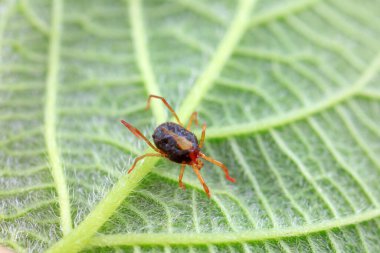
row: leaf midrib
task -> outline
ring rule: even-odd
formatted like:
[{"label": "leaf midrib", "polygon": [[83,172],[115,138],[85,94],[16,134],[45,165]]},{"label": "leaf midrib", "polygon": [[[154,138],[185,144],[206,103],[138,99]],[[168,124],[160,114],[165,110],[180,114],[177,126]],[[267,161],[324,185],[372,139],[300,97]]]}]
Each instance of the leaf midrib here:
[{"label": "leaf midrib", "polygon": [[[144,163],[144,165],[137,169],[140,171],[139,175],[135,175],[138,177],[128,177],[127,175],[122,178],[117,182],[115,186],[120,189],[121,189],[121,187],[128,183],[133,183],[133,184],[130,189],[131,190],[138,185],[138,182],[134,182],[133,180],[141,180],[145,174],[149,173],[155,164],[157,160],[158,159],[153,159],[148,163]],[[210,89],[215,80],[216,76],[215,73],[211,73],[213,74],[207,79],[211,82],[210,83],[203,81],[198,81],[198,85],[195,85],[192,91],[193,91],[198,88],[201,87],[202,89],[201,93],[203,94],[201,97],[205,94],[208,89]],[[200,99],[195,104],[193,100],[189,102],[187,98],[183,104],[181,108],[186,108],[182,110],[184,111],[184,112],[182,116],[191,113],[194,108],[200,103],[202,99]],[[87,220],[93,218],[91,219],[97,218],[95,214],[101,212],[102,208],[98,208],[101,206],[97,206],[96,209],[98,209],[90,213],[83,223]],[[101,202],[103,205],[103,209],[105,206],[106,201],[109,201],[109,195],[107,195]],[[83,244],[79,246],[78,245],[72,247],[76,247],[78,246],[78,248],[72,248],[74,251],[79,250],[79,248],[85,246],[85,242],[83,242]],[[129,193],[129,189],[127,192],[124,188],[123,193],[124,191],[125,195],[122,195],[121,200],[125,198]],[[208,66],[203,74],[204,75],[209,71],[211,71],[207,69],[211,66]],[[215,72],[221,71],[222,68],[224,63],[223,63],[221,68],[217,71]],[[328,107],[324,107],[319,110],[320,111],[325,109]],[[150,64],[149,57],[146,59],[148,59],[147,63]],[[224,61],[228,61],[228,57],[227,56]],[[288,122],[283,123],[286,124],[292,122],[292,120]],[[140,236],[145,236],[150,234],[143,234]],[[109,211],[108,209],[108,213],[110,214],[114,213]],[[116,206],[120,205],[121,202],[116,204]],[[189,98],[192,93],[191,91],[188,97]],[[210,70],[215,71],[214,67]],[[115,199],[113,200],[117,201],[121,201],[120,200]],[[76,238],[80,240],[84,238]],[[67,244],[71,241],[66,241]],[[211,60],[210,65],[213,64]],[[231,47],[231,51],[233,48],[235,47]],[[307,117],[309,115],[307,115],[303,117]],[[166,235],[170,237],[172,235]],[[65,244],[61,244],[62,247]],[[68,249],[63,247],[62,249]],[[335,103],[330,106],[337,104]],[[213,235],[211,234],[205,234],[208,235]],[[317,111],[313,112],[316,113]],[[231,235],[233,235],[232,232]],[[310,1],[313,2],[315,1]],[[294,119],[297,120],[299,119]],[[188,235],[187,233],[186,236]],[[65,240],[64,238],[63,241]]]},{"label": "leaf midrib", "polygon": [[355,83],[347,88],[333,95],[331,95],[326,99],[322,100],[310,107],[306,107],[298,110],[291,111],[275,117],[270,117],[260,121],[249,123],[245,123],[228,126],[224,126],[215,128],[209,128],[207,132],[207,139],[217,139],[252,133],[258,132],[289,124],[306,118],[310,116],[330,108],[351,98],[359,93],[376,75],[380,68],[380,52],[374,59]]},{"label": "leaf midrib", "polygon": [[203,73],[201,74],[184,100],[178,114],[183,118],[187,119],[200,103],[203,98],[212,87],[226,63],[229,59],[241,38],[248,27],[250,16],[256,2],[256,0],[239,0],[236,14],[227,31],[210,62],[206,67]]},{"label": "leaf midrib", "polygon": [[[130,17],[132,35],[134,48],[136,52],[135,56],[139,68],[144,80],[144,84],[146,88],[148,95],[152,94],[156,95],[160,95],[160,93],[152,67],[150,58],[149,53],[146,32],[146,28],[144,24],[142,11],[141,0],[130,0],[130,9],[129,13]],[[156,103],[152,108],[153,114],[155,117],[157,122],[155,123],[160,123],[164,122],[166,117],[164,109],[162,103]]]},{"label": "leaf midrib", "polygon": [[63,234],[68,234],[72,229],[72,223],[68,190],[57,143],[56,122],[57,112],[56,112],[58,80],[61,29],[63,4],[61,0],[55,0],[52,6],[52,12],[53,16],[50,34],[49,54],[48,63],[48,69],[46,83],[46,100],[44,116],[45,132],[45,142],[51,168],[51,172],[55,185],[57,191],[60,210],[60,222]]},{"label": "leaf midrib", "polygon": [[308,224],[303,226],[299,226],[287,228],[268,229],[264,229],[252,231],[245,231],[225,233],[144,233],[138,234],[136,233],[124,234],[102,235],[96,236],[91,240],[89,245],[98,247],[113,246],[160,245],[186,245],[209,244],[232,243],[237,243],[257,241],[262,241],[274,239],[276,240],[284,238],[306,236],[320,232],[331,231],[331,230],[354,225],[375,219],[380,216],[380,209],[375,209],[357,214],[319,223]]},{"label": "leaf midrib", "polygon": [[[124,200],[147,174],[151,171],[155,164],[160,159],[156,158],[150,158],[142,165],[135,169],[135,173],[125,175],[118,181],[107,195],[99,203],[91,213],[86,217],[84,221],[65,237],[50,248],[47,252],[76,252],[82,249],[94,234],[108,219]],[[254,0],[240,0],[237,12],[234,19],[231,24],[218,49],[219,53],[217,52],[201,76],[207,80],[199,81],[192,90],[202,88],[203,96],[208,88],[209,89],[217,77],[219,73],[246,29],[249,21],[248,17],[253,7]],[[181,108],[188,112],[192,111],[198,104],[201,100],[195,102],[190,98],[191,91],[187,100],[185,99]],[[146,57],[145,62],[142,66],[141,70],[149,68],[150,64],[146,48],[140,48]],[[142,14],[131,13],[131,18],[142,19]],[[130,1],[130,5],[142,5],[139,0]],[[141,6],[135,7],[130,11],[142,11]],[[144,40],[144,33],[134,35],[139,37]],[[223,52],[224,48],[221,46],[229,46],[228,52]],[[234,29],[239,29],[238,33],[230,31]],[[230,39],[231,36],[241,36],[238,38]],[[143,21],[141,20],[136,23],[142,25]],[[223,60],[223,62],[216,61],[215,58]],[[241,29],[240,25],[244,26]],[[242,20],[245,22],[243,25]]]}]

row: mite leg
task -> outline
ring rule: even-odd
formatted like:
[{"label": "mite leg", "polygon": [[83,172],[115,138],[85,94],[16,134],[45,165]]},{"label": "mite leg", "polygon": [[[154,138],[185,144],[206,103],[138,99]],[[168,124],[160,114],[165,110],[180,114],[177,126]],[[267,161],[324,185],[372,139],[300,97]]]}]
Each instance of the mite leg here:
[{"label": "mite leg", "polygon": [[187,126],[187,130],[190,130],[193,120],[195,124],[198,125],[197,112],[193,112],[191,116]]},{"label": "mite leg", "polygon": [[140,139],[142,139],[153,149],[159,153],[162,154],[162,151],[157,148],[141,133],[138,129],[134,127],[130,124],[123,120],[121,120],[121,123],[127,127],[132,133]]},{"label": "mite leg", "polygon": [[150,95],[147,102],[147,108],[146,106],[147,110],[150,106],[151,97],[152,98],[156,98],[162,100],[162,101],[165,105],[170,111],[176,119],[178,123],[182,126],[183,126],[179,118],[173,109],[163,97],[155,95]]},{"label": "mite leg", "polygon": [[204,181],[204,180],[200,173],[198,168],[194,165],[192,167],[197,176],[203,187],[205,192],[210,199],[211,194],[210,196],[210,192],[209,189]]},{"label": "mite leg", "polygon": [[200,156],[204,159],[218,166],[223,169],[223,170],[225,174],[226,179],[232,182],[233,182],[237,181],[229,175],[229,172],[227,167],[222,163],[210,157],[208,157],[202,153],[200,153]]},{"label": "mite leg", "polygon": [[206,127],[207,127],[205,123],[204,123],[202,127],[202,132],[200,141],[199,146],[199,148],[202,148],[204,143],[206,131]]},{"label": "mite leg", "polygon": [[145,158],[146,157],[165,157],[164,155],[155,153],[147,153],[149,154],[145,154],[140,156],[136,158],[133,164],[129,170],[128,169],[128,174],[132,172],[132,171],[135,167],[138,161],[139,161]]},{"label": "mite leg", "polygon": [[186,164],[182,164],[181,166],[179,178],[179,187],[183,189],[184,191],[186,187],[185,186],[182,182],[182,180],[184,173]]}]

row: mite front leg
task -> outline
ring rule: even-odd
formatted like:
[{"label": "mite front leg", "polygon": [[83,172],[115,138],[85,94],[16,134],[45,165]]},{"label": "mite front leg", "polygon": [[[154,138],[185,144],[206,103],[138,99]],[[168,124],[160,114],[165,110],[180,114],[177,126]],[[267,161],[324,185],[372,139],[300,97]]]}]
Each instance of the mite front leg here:
[{"label": "mite front leg", "polygon": [[147,153],[149,154],[145,154],[140,156],[136,158],[133,164],[129,170],[128,169],[128,174],[132,172],[132,171],[135,167],[138,161],[140,161],[140,160],[145,158],[146,157],[166,157],[162,154],[152,153]]},{"label": "mite front leg", "polygon": [[182,179],[184,174],[186,164],[182,164],[181,166],[179,178],[179,187],[183,189],[184,190],[186,189],[185,185],[182,183]]},{"label": "mite front leg", "polygon": [[121,123],[129,129],[134,135],[140,139],[142,139],[153,149],[157,152],[161,154],[162,154],[162,151],[157,148],[141,133],[138,129],[134,127],[130,124],[123,120],[121,120]]},{"label": "mite front leg", "polygon": [[200,157],[201,157],[206,160],[220,167],[224,171],[226,179],[234,183],[235,182],[237,181],[229,175],[229,172],[227,167],[222,163],[210,157],[208,157],[202,153],[200,153]]},{"label": "mite front leg", "polygon": [[200,141],[199,146],[201,149],[203,146],[205,138],[206,128],[207,127],[205,123],[203,123],[202,128],[202,132]]},{"label": "mite front leg", "polygon": [[190,130],[191,126],[193,122],[197,125],[198,125],[197,112],[193,112],[191,116],[186,129],[189,130]]},{"label": "mite front leg", "polygon": [[179,118],[174,110],[168,103],[165,98],[164,98],[160,96],[154,95],[150,95],[147,102],[147,107],[145,108],[149,109],[150,105],[150,102],[152,98],[160,99],[173,115],[176,119],[179,124],[179,125],[183,126]]}]

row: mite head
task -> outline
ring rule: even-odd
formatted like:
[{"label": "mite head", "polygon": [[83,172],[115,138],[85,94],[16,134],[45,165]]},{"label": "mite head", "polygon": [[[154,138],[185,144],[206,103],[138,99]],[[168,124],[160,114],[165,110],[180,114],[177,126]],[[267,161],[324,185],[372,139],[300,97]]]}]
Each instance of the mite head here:
[{"label": "mite head", "polygon": [[201,168],[203,167],[203,162],[199,159],[200,151],[199,149],[196,149],[189,154],[189,155],[192,161],[192,165],[193,164],[200,169]]}]

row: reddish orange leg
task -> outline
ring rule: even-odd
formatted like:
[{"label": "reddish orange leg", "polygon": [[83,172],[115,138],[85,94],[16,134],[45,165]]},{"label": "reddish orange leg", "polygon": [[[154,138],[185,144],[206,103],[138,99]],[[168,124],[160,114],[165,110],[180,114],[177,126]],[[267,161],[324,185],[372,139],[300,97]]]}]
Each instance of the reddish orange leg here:
[{"label": "reddish orange leg", "polygon": [[198,167],[197,167],[194,165],[192,165],[192,167],[197,176],[203,187],[205,192],[209,198],[211,197],[210,192],[208,187],[204,181],[204,180],[199,171]]},{"label": "reddish orange leg", "polygon": [[197,112],[193,112],[191,116],[187,126],[187,130],[190,130],[193,120],[195,124],[198,125]]},{"label": "reddish orange leg", "polygon": [[134,127],[130,124],[123,120],[121,120],[121,123],[125,125],[132,133],[140,139],[142,139],[153,149],[159,153],[162,154],[162,151],[157,148],[141,133],[138,129]]},{"label": "reddish orange leg", "polygon": [[136,158],[133,164],[129,170],[128,169],[128,174],[132,172],[132,171],[135,167],[138,161],[139,161],[145,158],[146,157],[164,157],[166,156],[162,154],[152,153],[147,153],[149,154],[145,154],[140,156]]},{"label": "reddish orange leg", "polygon": [[222,163],[210,157],[208,157],[202,153],[200,153],[200,157],[201,157],[206,160],[218,166],[223,169],[223,170],[225,174],[226,179],[234,183],[235,182],[237,181],[229,175],[229,172],[227,167]]},{"label": "reddish orange leg", "polygon": [[205,138],[206,128],[207,127],[205,123],[203,123],[202,129],[201,140],[200,138],[199,148],[202,148],[204,143]]},{"label": "reddish orange leg", "polygon": [[182,179],[184,174],[186,164],[182,164],[181,166],[179,178],[179,187],[183,189],[184,190],[186,189],[185,185],[182,183]]},{"label": "reddish orange leg", "polygon": [[176,119],[179,124],[179,125],[183,126],[179,118],[173,109],[168,103],[165,98],[164,98],[160,96],[154,95],[150,95],[147,102],[147,107],[145,108],[149,109],[150,105],[151,98],[156,98],[162,100],[162,101],[165,105],[170,111]]}]

